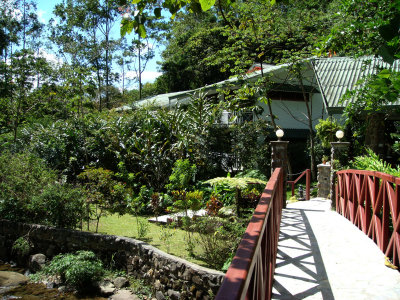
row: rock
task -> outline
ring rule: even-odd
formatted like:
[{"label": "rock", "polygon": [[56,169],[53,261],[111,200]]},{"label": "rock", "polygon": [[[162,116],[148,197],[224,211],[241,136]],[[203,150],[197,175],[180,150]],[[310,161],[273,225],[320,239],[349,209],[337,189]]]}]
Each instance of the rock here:
[{"label": "rock", "polygon": [[201,286],[203,283],[200,277],[196,275],[197,276],[194,276],[192,277],[192,281],[196,284]]},{"label": "rock", "polygon": [[182,291],[181,294],[181,299],[188,299],[189,297],[188,292],[186,291]]},{"label": "rock", "polygon": [[53,245],[51,244],[47,247],[46,254],[49,257],[53,257],[55,255],[56,251],[56,247]]},{"label": "rock", "polygon": [[1,287],[5,287],[16,286],[26,284],[29,280],[29,278],[28,277],[16,272],[6,271],[0,271],[0,285]]},{"label": "rock", "polygon": [[170,289],[169,291],[168,289],[168,293],[169,299],[174,300],[179,300],[180,298],[180,293],[176,291]]},{"label": "rock", "polygon": [[161,282],[158,280],[156,280],[154,284],[154,287],[156,291],[161,290],[162,286]]},{"label": "rock", "polygon": [[182,284],[183,283],[179,280],[174,280],[172,283],[172,288],[175,290],[181,290]]},{"label": "rock", "polygon": [[176,263],[172,262],[170,266],[170,269],[171,273],[176,273],[177,271],[177,267]]},{"label": "rock", "polygon": [[123,290],[119,290],[116,294],[113,295],[108,299],[113,300],[140,300],[140,298],[136,295],[131,292],[131,291],[124,289]]},{"label": "rock", "polygon": [[66,286],[60,286],[59,288],[58,286],[58,291],[61,293],[65,293],[67,291]]},{"label": "rock", "polygon": [[148,277],[152,278],[151,277],[153,276],[154,272],[153,268],[152,270],[151,268],[147,273]]},{"label": "rock", "polygon": [[192,273],[190,269],[188,267],[183,274],[182,277],[184,280],[190,281],[192,276]]},{"label": "rock", "polygon": [[[9,291],[14,289],[16,287],[10,286],[12,287],[1,287],[0,285],[0,298],[2,294],[5,294],[9,292]],[[0,299],[5,300],[10,299],[8,298],[3,297],[1,298]]]},{"label": "rock", "polygon": [[116,288],[121,289],[119,288],[125,287],[129,285],[129,282],[127,278],[123,277],[118,277],[116,278],[115,278],[113,282]]},{"label": "rock", "polygon": [[30,256],[29,261],[29,268],[34,272],[40,271],[43,267],[45,264],[46,260],[46,256],[44,254],[38,253],[40,254],[35,254]]},{"label": "rock", "polygon": [[163,284],[168,284],[169,280],[167,276],[164,275],[160,277],[160,282]]},{"label": "rock", "polygon": [[156,299],[159,300],[165,300],[165,297],[161,291],[157,291],[156,294]]},{"label": "rock", "polygon": [[100,293],[105,296],[109,296],[113,294],[114,293],[116,289],[113,283],[112,283],[108,281],[104,281],[106,282],[101,282],[99,285]]}]

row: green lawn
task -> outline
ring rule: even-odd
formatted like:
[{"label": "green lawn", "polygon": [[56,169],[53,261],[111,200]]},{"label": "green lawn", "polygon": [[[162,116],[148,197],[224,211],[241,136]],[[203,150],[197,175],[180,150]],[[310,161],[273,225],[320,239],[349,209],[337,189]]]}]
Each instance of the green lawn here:
[{"label": "green lawn", "polygon": [[[185,259],[189,261],[203,266],[207,266],[206,263],[196,256],[196,258],[190,257],[188,251],[185,249],[186,245],[187,233],[179,228],[173,229],[164,227],[153,223],[147,222],[149,226],[148,231],[145,238],[140,239],[154,246],[163,251]],[[113,214],[101,218],[99,225],[98,232],[106,234],[122,236],[138,239],[137,225],[136,218],[131,215],[127,214],[121,216],[117,214]],[[173,235],[168,241],[162,241],[161,237],[163,230]],[[197,255],[201,254],[201,249],[197,245],[195,248],[195,254]],[[91,232],[95,232],[95,222],[90,227]],[[147,220],[147,217],[138,217],[143,221]],[[193,237],[196,239],[198,235],[197,233],[193,233]],[[167,247],[169,244],[169,250]]]}]

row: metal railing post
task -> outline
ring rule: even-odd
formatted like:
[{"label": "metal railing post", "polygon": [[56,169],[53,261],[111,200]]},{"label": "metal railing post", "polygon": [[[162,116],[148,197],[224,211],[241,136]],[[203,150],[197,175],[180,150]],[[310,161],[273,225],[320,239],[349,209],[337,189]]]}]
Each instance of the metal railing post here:
[{"label": "metal railing post", "polygon": [[310,200],[310,194],[311,178],[311,171],[312,170],[308,169],[306,171],[306,200]]}]

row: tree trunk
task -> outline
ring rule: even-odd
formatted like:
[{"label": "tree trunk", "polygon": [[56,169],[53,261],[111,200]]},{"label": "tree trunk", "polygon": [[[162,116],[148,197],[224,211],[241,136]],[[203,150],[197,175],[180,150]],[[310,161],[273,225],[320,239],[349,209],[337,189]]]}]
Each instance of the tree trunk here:
[{"label": "tree trunk", "polygon": [[[267,103],[267,105],[269,112],[271,120],[271,123],[274,131],[278,130],[277,129],[277,127],[274,118],[275,120],[275,118],[272,111],[271,101],[268,98]],[[263,66],[263,62],[261,62],[261,77],[264,78]],[[264,86],[266,87],[266,85],[264,82]]]},{"label": "tree trunk", "polygon": [[382,157],[384,156],[385,135],[385,131],[384,114],[380,113],[374,113],[366,117],[366,122],[365,143],[366,147],[370,148],[372,150],[377,154]]},{"label": "tree trunk", "polygon": [[306,99],[308,98],[304,86],[301,70],[299,70],[297,74],[303,96],[303,99],[305,103],[307,111],[308,125],[309,132],[310,146],[310,159],[311,163],[310,168],[311,170],[312,180],[316,180],[317,176],[316,167],[315,148],[314,141],[314,134],[312,122],[312,111],[310,107],[309,101],[311,101],[311,96],[310,94],[310,99]]}]

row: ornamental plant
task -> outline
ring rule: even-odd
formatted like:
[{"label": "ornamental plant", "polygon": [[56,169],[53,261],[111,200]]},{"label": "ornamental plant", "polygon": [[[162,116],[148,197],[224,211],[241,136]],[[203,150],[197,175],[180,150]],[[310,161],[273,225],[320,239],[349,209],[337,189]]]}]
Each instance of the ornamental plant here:
[{"label": "ornamental plant", "polygon": [[352,160],[351,164],[351,168],[357,169],[360,170],[368,170],[381,172],[392,175],[398,177],[400,177],[400,167],[394,168],[388,163],[384,161],[375,153],[370,149],[367,149],[367,155],[359,156],[355,157],[353,162]]},{"label": "ornamental plant", "polygon": [[[97,233],[100,218],[110,212],[116,212],[123,213],[126,207],[126,193],[124,185],[114,179],[114,174],[112,171],[101,168],[93,169],[95,168],[89,168],[78,175],[78,179],[82,182],[85,189],[87,198],[86,205],[87,216],[89,220],[92,216],[96,221],[96,231]],[[89,221],[88,226],[89,228]]]},{"label": "ornamental plant", "polygon": [[80,291],[82,291],[94,286],[94,283],[101,279],[105,271],[101,262],[92,251],[78,251],[75,253],[59,254],[53,258],[49,265],[45,266],[41,273],[52,276],[59,276],[61,282],[66,284]]}]

